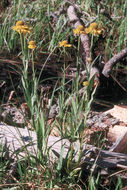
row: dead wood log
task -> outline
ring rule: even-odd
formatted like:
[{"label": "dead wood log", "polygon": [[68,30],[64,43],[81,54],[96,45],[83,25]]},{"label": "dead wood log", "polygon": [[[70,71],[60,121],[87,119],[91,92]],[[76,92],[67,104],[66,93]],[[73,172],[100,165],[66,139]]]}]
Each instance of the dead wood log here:
[{"label": "dead wood log", "polygon": [[110,151],[119,152],[125,152],[126,149],[127,151],[127,131],[123,133],[116,141],[110,149]]},{"label": "dead wood log", "polygon": [[110,73],[112,70],[113,66],[117,63],[122,59],[127,56],[127,48],[124,49],[119,52],[119,53],[114,55],[105,65],[102,72],[104,76],[109,77]]},{"label": "dead wood log", "polygon": [[[82,159],[82,169],[86,169],[86,166],[89,171],[90,172],[93,168],[94,164],[97,166],[93,169],[95,169],[95,172],[101,171],[102,175],[108,175],[117,171],[120,171],[116,173],[118,173],[122,170],[127,168],[127,154],[125,154],[113,152],[102,150],[91,145],[84,144],[84,149]],[[36,155],[37,150],[36,135],[34,131],[28,131],[28,129],[27,128],[23,129],[2,124],[0,126],[0,135],[1,143],[5,143],[11,156],[11,158],[15,158],[16,159],[19,157],[26,156],[26,148],[27,148],[29,152]],[[62,145],[64,145],[64,150],[63,157],[65,158],[70,146],[70,144],[69,140],[65,139],[61,139],[61,137],[57,137],[49,136],[48,143],[48,147],[52,148],[51,149],[50,156],[50,160],[51,158],[53,162],[57,159],[52,156],[55,154],[57,158],[58,160],[59,159],[61,152]],[[75,159],[77,159],[79,147],[79,142],[75,142],[75,150],[77,150],[77,155],[76,153]],[[122,177],[127,178],[126,174]]]}]

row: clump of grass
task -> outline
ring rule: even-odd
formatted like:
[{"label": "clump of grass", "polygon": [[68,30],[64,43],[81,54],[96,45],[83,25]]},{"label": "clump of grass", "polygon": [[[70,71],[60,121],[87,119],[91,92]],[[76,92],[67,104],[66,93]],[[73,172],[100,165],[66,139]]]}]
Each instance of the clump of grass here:
[{"label": "clump of grass", "polygon": [[7,159],[9,159],[9,153],[8,146],[7,148],[5,144],[1,142],[0,145],[0,183],[4,183],[4,181],[6,177],[6,173],[8,166],[11,161]]},{"label": "clump of grass", "polygon": [[[76,175],[80,180],[81,172],[81,164],[83,153],[83,142],[85,133],[86,123],[87,116],[89,112],[91,103],[93,100],[93,96],[96,90],[96,87],[93,91],[91,95],[90,94],[91,89],[93,85],[94,80],[94,76],[90,80],[90,68],[88,71],[88,79],[86,87],[86,94],[79,100],[77,93],[75,97],[72,95],[68,94],[68,92],[66,96],[65,89],[66,84],[65,81],[65,69],[66,71],[65,64],[66,48],[70,48],[73,46],[66,41],[58,43],[61,48],[63,45],[64,59],[64,68],[63,72],[64,78],[63,76],[62,84],[60,89],[61,93],[59,97],[59,111],[58,122],[59,126],[58,127],[61,137],[61,138],[68,139],[70,143],[70,148],[64,160],[63,157],[64,145],[62,145],[61,153],[59,162],[55,169],[56,175],[60,176],[59,177],[58,184],[60,184],[60,178],[63,176],[62,180],[68,179],[69,181],[73,181],[73,184],[75,184],[75,179]],[[27,36],[31,31],[31,30],[23,21],[19,21],[11,28],[18,33],[20,37],[22,56],[23,68],[21,78],[24,95],[25,100],[28,106],[30,113],[30,117],[31,125],[34,130],[36,134],[37,142],[37,157],[33,156],[28,153],[29,163],[33,162],[32,159],[39,163],[39,165],[45,168],[46,166],[48,173],[48,177],[44,178],[45,181],[47,178],[51,178],[50,174],[51,170],[48,166],[49,161],[50,163],[49,155],[48,140],[51,130],[50,126],[47,126],[47,118],[45,117],[43,108],[41,106],[41,102],[38,96],[38,88],[40,77],[37,79],[34,62],[34,55],[36,47],[35,41],[28,41]],[[20,178],[20,183],[24,186],[24,178],[27,179],[29,169],[25,172],[19,161],[18,163],[18,171]],[[67,96],[72,96],[72,107],[69,113],[68,111],[68,106],[65,102]],[[30,81],[28,75],[28,62],[31,61],[32,73]],[[78,92],[79,87],[78,82],[79,78],[77,73],[76,83],[74,81],[74,91]],[[79,155],[76,161],[75,157],[78,152],[78,149],[74,150],[74,146],[77,141],[79,142]],[[85,110],[85,119],[80,119],[83,110]],[[79,66],[79,60],[77,57],[77,69]],[[34,167],[30,164],[29,167],[32,167],[34,171]],[[52,187],[53,183],[54,182],[50,183],[50,187]],[[63,129],[66,131],[63,133]],[[62,172],[64,167],[64,173]],[[78,52],[79,50],[79,45],[78,46]],[[37,175],[35,171],[35,176]],[[79,43],[81,42],[78,40]],[[36,182],[33,183],[36,184]],[[49,187],[49,185],[46,186]]]}]

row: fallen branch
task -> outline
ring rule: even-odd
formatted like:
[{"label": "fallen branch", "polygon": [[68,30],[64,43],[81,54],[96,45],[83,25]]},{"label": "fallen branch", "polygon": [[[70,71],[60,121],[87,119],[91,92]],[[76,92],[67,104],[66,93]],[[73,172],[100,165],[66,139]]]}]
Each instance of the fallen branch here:
[{"label": "fallen branch", "polygon": [[127,56],[127,48],[124,49],[117,54],[114,55],[105,65],[102,72],[105,77],[109,77],[110,73],[112,70],[113,66],[117,63],[122,59]]},{"label": "fallen branch", "polygon": [[[90,172],[96,160],[96,167],[94,168],[94,172],[98,172],[98,169],[101,173],[101,175],[109,175],[114,173],[114,171],[117,172],[116,175],[120,173],[121,169],[127,169],[127,155],[122,153],[112,152],[99,149],[101,148],[94,147],[91,145],[84,144],[84,148],[82,160],[82,169],[86,171]],[[27,148],[28,151],[32,154],[36,155],[37,147],[36,139],[36,135],[34,131],[29,131],[29,133],[27,128],[23,129],[10,126],[4,125],[1,124],[0,133],[1,142],[6,143],[7,150],[11,158],[17,159],[17,155],[19,157],[26,156],[25,149]],[[62,143],[64,144],[64,150],[63,157],[65,158],[69,149],[70,146],[70,142],[66,139],[61,139],[61,137],[59,137],[49,136],[48,143],[48,147],[52,148],[51,149],[50,154],[50,160],[55,161],[53,154],[54,153],[59,160],[59,158],[61,153]],[[75,144],[75,148],[78,150],[79,143],[77,141]],[[78,153],[78,151],[76,155],[75,154],[75,159],[77,159]],[[127,178],[127,176],[123,174],[124,175],[120,177]]]}]

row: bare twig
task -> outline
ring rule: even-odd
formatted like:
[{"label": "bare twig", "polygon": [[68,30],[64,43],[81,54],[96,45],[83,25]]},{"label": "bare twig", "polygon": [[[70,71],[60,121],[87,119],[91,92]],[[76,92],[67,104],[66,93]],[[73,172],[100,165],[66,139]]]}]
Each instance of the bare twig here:
[{"label": "bare twig", "polygon": [[126,92],[127,92],[127,91],[119,81],[112,75],[111,76],[116,83]]},{"label": "bare twig", "polygon": [[114,55],[105,65],[102,72],[104,76],[109,77],[111,71],[114,65],[120,61],[122,59],[127,56],[127,48],[124,49],[117,54]]}]

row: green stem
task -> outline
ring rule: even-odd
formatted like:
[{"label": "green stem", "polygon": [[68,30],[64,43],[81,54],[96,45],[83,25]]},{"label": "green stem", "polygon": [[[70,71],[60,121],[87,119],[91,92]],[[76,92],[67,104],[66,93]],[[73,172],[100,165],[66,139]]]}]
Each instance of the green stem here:
[{"label": "green stem", "polygon": [[79,58],[80,46],[80,35],[78,38],[78,48],[77,59],[76,63],[77,69],[77,78],[79,75],[79,69],[80,71],[79,62]]},{"label": "green stem", "polygon": [[35,79],[35,75],[34,64],[34,50],[32,50],[32,68],[33,76]]},{"label": "green stem", "polygon": [[82,132],[81,130],[79,142],[80,142],[80,148],[78,160],[77,162],[80,163],[81,157],[82,159],[83,147],[83,143],[84,137],[85,135],[84,130],[86,127],[86,122],[89,111],[88,105],[90,100],[89,97],[90,99],[89,94],[90,93],[88,88],[86,89],[86,93],[87,99],[85,105],[85,111],[84,124],[84,128]]},{"label": "green stem", "polygon": [[94,39],[93,33],[91,39],[90,52],[90,57],[92,57],[91,52],[92,52],[93,42],[93,37]]},{"label": "green stem", "polygon": [[72,142],[70,145],[71,149],[70,147],[71,151],[70,149],[70,155],[67,161],[67,170],[69,174],[71,170],[72,172],[73,168],[72,166],[71,168],[72,158],[74,150],[74,146]]}]

